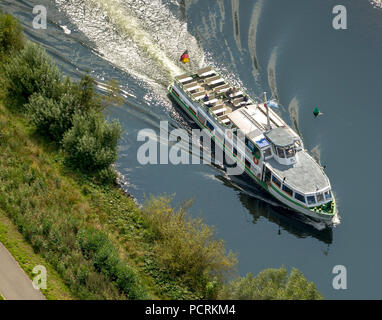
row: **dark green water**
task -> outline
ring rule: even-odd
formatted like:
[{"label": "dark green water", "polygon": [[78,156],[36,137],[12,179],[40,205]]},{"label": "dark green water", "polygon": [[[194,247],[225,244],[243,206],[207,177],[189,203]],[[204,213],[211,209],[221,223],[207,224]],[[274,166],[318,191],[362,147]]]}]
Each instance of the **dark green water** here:
[{"label": "dark green water", "polygon": [[[187,1],[133,1],[123,0],[93,1],[87,0],[57,1],[0,0],[0,8],[15,15],[21,20],[28,38],[44,45],[65,73],[77,79],[81,72],[89,71],[100,83],[111,78],[117,79],[127,94],[125,106],[108,110],[108,116],[118,118],[124,128],[117,167],[127,180],[129,190],[140,202],[148,194],[175,193],[175,203],[194,197],[193,215],[203,217],[207,223],[215,226],[219,237],[225,240],[228,248],[239,253],[239,273],[256,272],[269,267],[298,267],[328,299],[380,299],[382,259],[380,251],[382,217],[378,199],[381,175],[379,165],[381,156],[380,145],[382,38],[382,10],[373,7],[369,1],[341,1],[348,13],[348,30],[332,29],[332,9],[338,2],[329,0]],[[293,219],[270,198],[244,179],[229,180],[220,168],[206,165],[140,165],[137,160],[137,132],[145,127],[159,131],[159,121],[167,120],[173,128],[191,128],[192,124],[167,97],[166,90],[172,75],[182,68],[177,61],[184,49],[189,50],[193,66],[211,63],[232,80],[240,82],[251,94],[260,95],[264,90],[278,97],[283,107],[282,116],[301,133],[306,147],[318,157],[326,169],[339,205],[341,224],[332,230],[319,231]],[[48,30],[32,29],[32,9],[35,4],[44,4],[48,9]],[[332,286],[334,265],[344,265],[348,272],[348,290],[334,290]],[[317,105],[324,115],[314,120],[311,112]],[[66,26],[72,33],[66,34],[61,26]]]}]

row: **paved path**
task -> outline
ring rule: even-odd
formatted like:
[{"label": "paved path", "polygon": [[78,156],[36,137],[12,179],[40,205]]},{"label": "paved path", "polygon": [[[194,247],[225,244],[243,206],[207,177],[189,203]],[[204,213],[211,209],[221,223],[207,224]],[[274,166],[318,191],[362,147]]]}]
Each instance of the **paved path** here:
[{"label": "paved path", "polygon": [[46,299],[39,290],[35,290],[33,287],[32,282],[8,251],[3,245],[4,244],[0,243],[0,292],[3,297],[7,300],[44,300]]}]

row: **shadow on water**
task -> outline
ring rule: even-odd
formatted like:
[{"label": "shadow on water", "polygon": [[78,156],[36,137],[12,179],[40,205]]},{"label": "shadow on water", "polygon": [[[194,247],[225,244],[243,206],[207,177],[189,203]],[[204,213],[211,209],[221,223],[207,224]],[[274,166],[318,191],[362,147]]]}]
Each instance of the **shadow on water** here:
[{"label": "shadow on water", "polygon": [[249,176],[245,174],[239,177],[235,177],[234,181],[224,176],[220,175],[215,176],[218,180],[222,181],[224,185],[229,187],[238,191],[239,199],[243,206],[248,209],[249,213],[252,215],[254,224],[258,223],[261,217],[265,218],[269,221],[278,225],[280,227],[279,232],[281,235],[281,229],[284,230],[298,238],[305,238],[312,237],[327,244],[331,244],[333,240],[333,232],[332,228],[326,227],[321,230],[316,228],[309,219],[293,211],[286,208],[280,203],[256,185],[251,182]]}]

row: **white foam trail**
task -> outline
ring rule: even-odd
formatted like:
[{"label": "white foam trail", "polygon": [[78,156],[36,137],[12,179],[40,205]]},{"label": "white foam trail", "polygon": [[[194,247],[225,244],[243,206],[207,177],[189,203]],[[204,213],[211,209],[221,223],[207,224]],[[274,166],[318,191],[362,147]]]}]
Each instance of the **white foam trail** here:
[{"label": "white foam trail", "polygon": [[320,159],[321,155],[321,150],[320,145],[316,145],[316,146],[312,148],[311,153],[313,158],[321,165]]},{"label": "white foam trail", "polygon": [[65,34],[69,34],[67,35],[71,34],[71,30],[67,28],[69,27],[65,26],[60,26],[63,30]]},{"label": "white foam trail", "polygon": [[370,2],[374,8],[382,8],[382,0],[370,0]]},{"label": "white foam trail", "polygon": [[232,13],[234,36],[239,51],[242,51],[240,36],[240,31],[239,12],[239,1],[237,0],[232,0]]},{"label": "white foam trail", "polygon": [[268,65],[268,83],[272,93],[273,97],[277,99],[278,101],[278,96],[276,80],[276,75],[275,77],[276,71],[276,66],[278,50],[278,47],[275,47],[272,51]]},{"label": "white foam trail", "polygon": [[300,107],[299,102],[297,97],[293,97],[289,104],[288,109],[291,121],[293,122],[295,129],[300,136],[301,136],[299,129],[299,109]]},{"label": "white foam trail", "polygon": [[107,60],[154,88],[159,84],[162,88],[167,86],[175,75],[184,72],[184,66],[178,61],[181,53],[185,50],[189,50],[193,66],[199,65],[203,58],[204,53],[197,43],[196,39],[187,32],[187,24],[178,20],[160,0],[141,0],[133,1],[111,0],[55,0],[60,10],[64,11],[79,30],[87,36],[96,50]]},{"label": "white foam trail", "polygon": [[220,25],[220,31],[222,34],[223,30],[223,27],[225,19],[225,13],[224,0],[218,0],[218,4],[220,11],[221,16]]},{"label": "white foam trail", "polygon": [[151,59],[158,62],[164,70],[170,71],[170,77],[180,73],[181,73],[181,69],[175,65],[174,60],[170,60],[166,55],[157,45],[151,35],[141,28],[139,21],[122,9],[117,0],[89,0],[94,3],[100,5],[106,12],[112,23],[117,27],[119,31],[129,36],[130,39],[139,47],[149,55]]},{"label": "white foam trail", "polygon": [[249,51],[253,64],[253,70],[252,72],[255,80],[258,74],[258,61],[256,51],[256,47],[257,31],[259,22],[259,18],[262,10],[263,5],[263,1],[261,0],[254,6],[254,7],[250,22],[249,32],[248,39],[248,45]]}]

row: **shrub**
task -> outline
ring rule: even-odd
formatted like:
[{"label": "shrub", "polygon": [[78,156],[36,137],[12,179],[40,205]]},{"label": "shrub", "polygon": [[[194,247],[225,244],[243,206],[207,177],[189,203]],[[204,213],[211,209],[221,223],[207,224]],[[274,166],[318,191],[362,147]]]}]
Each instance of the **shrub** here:
[{"label": "shrub", "polygon": [[105,233],[96,229],[90,228],[89,229],[81,230],[78,235],[78,241],[84,256],[88,259],[92,261],[97,271],[104,274],[109,279],[116,282],[116,284],[119,290],[124,293],[131,299],[142,299],[146,298],[146,292],[137,275],[133,270],[125,265],[120,259],[117,251]]},{"label": "shrub", "polygon": [[59,142],[62,138],[65,132],[71,128],[72,124],[72,111],[64,106],[69,104],[64,100],[69,100],[67,95],[63,97],[63,101],[57,102],[50,98],[48,98],[39,93],[35,93],[30,97],[29,102],[26,107],[30,117],[30,121],[34,124],[39,132],[45,136],[47,136],[52,139]]},{"label": "shrub", "polygon": [[95,175],[96,180],[97,178],[98,183],[105,185],[111,185],[116,182],[117,175],[116,171],[111,167],[103,169],[102,169],[96,172]]},{"label": "shrub", "polygon": [[214,230],[210,227],[204,224],[202,220],[189,217],[187,211],[190,204],[188,203],[178,209],[174,209],[170,206],[171,198],[164,197],[151,197],[146,203],[142,211],[145,218],[152,232],[153,241],[155,241],[154,251],[156,257],[164,269],[168,271],[175,279],[179,279],[186,284],[200,296],[211,299],[216,294],[219,285],[237,263],[235,256],[231,252],[226,254],[224,242],[216,239]]},{"label": "shrub", "polygon": [[4,62],[11,53],[13,51],[17,51],[22,49],[24,45],[24,38],[20,24],[12,15],[5,14],[0,11],[0,61]]},{"label": "shrub", "polygon": [[304,276],[296,269],[294,267],[289,275],[285,267],[278,269],[267,269],[261,272],[255,277],[250,273],[245,277],[240,277],[227,285],[221,292],[219,298],[223,299],[244,300],[318,300],[323,298],[318,292],[314,284],[308,282]]},{"label": "shrub", "polygon": [[117,159],[117,144],[121,134],[121,128],[118,122],[107,123],[101,114],[91,111],[88,114],[76,113],[73,118],[73,127],[64,135],[63,142],[63,146],[67,155],[67,159],[69,163],[85,172],[90,173],[109,168],[112,163]]},{"label": "shrub", "polygon": [[12,56],[4,67],[5,79],[4,87],[7,101],[11,106],[20,108],[20,105],[24,105],[32,94],[36,93],[40,93],[47,98],[53,98],[56,89],[61,80],[59,70],[53,63],[47,54],[46,51],[37,45],[28,41],[23,50]]},{"label": "shrub", "polygon": [[137,274],[130,268],[121,263],[116,266],[116,283],[118,288],[123,292],[131,299],[137,300],[140,299],[147,299],[147,295],[143,286],[141,285]]}]

